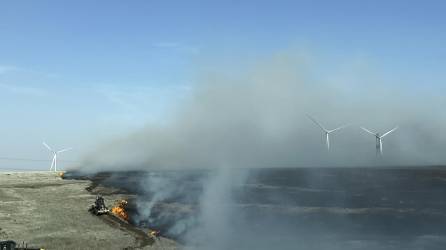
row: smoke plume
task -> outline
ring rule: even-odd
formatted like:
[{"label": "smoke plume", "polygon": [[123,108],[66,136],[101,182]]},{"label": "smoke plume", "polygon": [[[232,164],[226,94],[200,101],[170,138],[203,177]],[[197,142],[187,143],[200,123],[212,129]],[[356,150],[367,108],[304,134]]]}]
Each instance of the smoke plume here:
[{"label": "smoke plume", "polygon": [[[446,120],[440,107],[446,103],[432,94],[423,93],[415,86],[410,87],[401,82],[393,82],[360,67],[332,67],[328,70],[316,66],[313,61],[296,56],[280,54],[257,63],[244,71],[227,72],[223,69],[209,73],[203,73],[188,99],[182,103],[169,124],[157,127],[149,126],[139,131],[134,131],[99,148],[85,159],[84,165],[88,170],[159,169],[217,168],[221,166],[254,168],[273,167],[409,165],[443,164],[445,160],[444,149],[446,135],[437,132],[446,124]],[[375,155],[375,139],[358,128],[362,126],[382,134],[398,125],[400,129],[383,139],[384,158],[378,160]],[[331,135],[331,152],[326,152],[323,132],[307,118],[305,114],[310,114],[329,129],[348,123],[348,127]]]},{"label": "smoke plume", "polygon": [[[85,159],[83,166],[85,171],[116,170],[179,170],[208,169],[208,176],[191,182],[186,171],[179,175],[164,175],[162,171],[147,174],[140,183],[145,195],[140,196],[137,203],[138,215],[134,220],[139,225],[163,226],[165,235],[184,240],[186,248],[199,249],[348,249],[352,246],[325,244],[307,232],[307,225],[312,225],[311,232],[324,230],[323,225],[301,222],[308,217],[300,215],[313,210],[299,207],[294,200],[302,194],[313,196],[322,189],[328,192],[333,188],[320,189],[316,192],[295,188],[292,180],[284,186],[269,186],[255,181],[250,185],[248,179],[255,178],[255,170],[261,168],[361,166],[376,166],[393,165],[404,166],[442,164],[446,161],[445,148],[446,134],[438,133],[446,124],[442,109],[444,101],[431,94],[424,94],[416,87],[405,87],[404,83],[387,80],[363,68],[354,67],[316,66],[314,62],[303,57],[280,54],[259,62],[244,70],[216,70],[212,73],[204,73],[188,98],[175,113],[171,122],[163,126],[150,126],[123,136],[99,148]],[[384,156],[378,159],[375,154],[375,138],[358,128],[362,126],[382,134],[398,125],[399,129],[383,139]],[[345,124],[351,125],[331,135],[331,150],[327,153],[324,134],[306,115],[311,114],[329,130]],[[320,182],[321,177],[299,176],[301,183]],[[337,215],[339,209],[325,210],[317,207],[315,211],[329,211]]]}]

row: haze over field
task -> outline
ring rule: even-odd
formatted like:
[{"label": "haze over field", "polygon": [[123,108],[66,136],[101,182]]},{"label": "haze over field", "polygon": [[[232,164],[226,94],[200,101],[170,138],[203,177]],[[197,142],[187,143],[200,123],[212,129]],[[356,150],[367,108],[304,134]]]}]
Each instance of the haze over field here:
[{"label": "haze over field", "polygon": [[[306,0],[250,1],[43,1],[0,1],[0,169],[48,170],[53,156],[41,142],[46,141],[50,149],[74,148],[57,156],[57,170],[82,170],[65,172],[67,178],[93,173],[90,192],[129,196],[128,211],[135,226],[161,229],[161,235],[180,241],[186,249],[297,249],[301,250],[316,249],[443,249],[445,244],[446,172],[440,167],[387,169],[379,166],[407,166],[446,165],[445,98],[446,35],[444,31],[446,2],[442,1],[310,1]],[[375,157],[375,138],[361,130],[360,125],[382,134],[399,125],[398,130],[383,139],[383,157]],[[32,185],[19,183],[16,187],[34,197],[44,194],[57,210],[58,205],[69,206]],[[310,114],[330,130],[345,124],[351,126],[331,134],[330,153],[326,149],[324,133],[306,116]],[[83,195],[83,186],[77,186],[84,203],[93,196]],[[17,233],[22,231],[11,216],[11,224]],[[41,174],[32,174],[25,178],[30,183]],[[54,183],[48,181],[43,188],[56,189]],[[75,207],[79,217],[87,214]],[[39,243],[48,240],[39,234]],[[59,241],[75,241],[64,236]],[[13,180],[6,172],[3,178]],[[44,224],[50,232],[53,225]],[[7,198],[20,200],[6,193]]]},{"label": "haze over field", "polygon": [[[400,211],[412,211],[415,192],[411,191],[411,201],[391,200],[390,205],[383,191],[395,179],[395,196],[405,196],[399,188],[400,175],[385,176],[370,172],[327,173],[323,170],[284,173],[280,167],[323,166],[410,166],[442,163],[445,159],[442,152],[445,148],[446,138],[438,132],[446,123],[439,107],[446,103],[438,95],[416,92],[415,88],[397,88],[388,80],[364,68],[359,69],[350,64],[346,73],[335,67],[326,70],[318,63],[291,51],[286,51],[261,60],[247,68],[240,68],[235,72],[222,67],[211,73],[203,73],[200,82],[191,91],[191,95],[174,113],[169,123],[162,126],[148,126],[111,141],[94,151],[84,161],[82,171],[115,170],[119,171],[173,169],[186,170],[201,168],[214,170],[206,177],[194,179],[194,172],[152,172],[138,175],[135,188],[141,192],[136,202],[137,217],[133,220],[137,224],[160,226],[166,235],[182,241],[188,249],[391,249],[385,238],[398,239],[403,236],[401,224],[410,223],[411,233],[405,236],[408,241],[394,240],[393,249],[413,249],[430,245],[435,249],[445,241],[441,236],[433,240],[423,238],[424,231],[416,230],[418,213],[411,214]],[[359,124],[382,133],[397,125],[401,128],[384,139],[384,157],[375,157],[375,138],[359,129]],[[330,152],[326,151],[324,137],[319,128],[307,118],[309,112],[330,129],[348,123],[353,125],[336,133],[331,137],[332,147]],[[397,231],[387,233],[383,228],[390,219]],[[255,168],[268,168],[262,180]],[[365,188],[371,197],[380,197],[375,200],[363,194]],[[397,215],[405,220],[393,221]],[[242,170],[233,168],[254,168],[250,170]],[[431,233],[439,232],[437,226]],[[375,210],[373,206],[385,208]]]},{"label": "haze over field", "polygon": [[[89,169],[123,164],[127,168],[146,168],[213,167],[222,165],[234,167],[357,165],[442,164],[444,135],[436,132],[444,126],[443,106],[445,49],[443,2],[411,3],[400,1],[378,1],[367,3],[346,0],[333,3],[313,1],[293,1],[221,3],[204,3],[200,1],[169,3],[162,1],[139,2],[129,5],[118,1],[58,3],[52,1],[1,3],[0,94],[2,125],[0,132],[1,167],[21,167],[29,169],[47,169],[51,157],[41,143],[45,141],[54,148],[74,147],[61,158],[61,168],[76,167],[82,162],[90,164]],[[332,155],[325,155],[321,132],[304,116],[308,112],[330,129],[349,121],[355,125],[332,136]],[[375,163],[373,137],[358,131],[357,124],[382,133],[400,124],[400,129],[384,140],[384,161]],[[7,157],[47,161],[4,161]],[[90,155],[95,151],[100,153],[94,157]],[[63,160],[76,161],[62,164]]]},{"label": "haze over field", "polygon": [[[192,89],[191,95],[174,113],[170,122],[162,126],[150,126],[129,132],[127,136],[121,136],[100,148],[85,159],[84,166],[89,169],[109,169],[120,170],[127,169],[249,167],[347,166],[362,166],[393,165],[404,166],[442,164],[446,158],[443,152],[446,148],[446,136],[439,132],[446,124],[442,108],[446,101],[435,93],[420,93],[417,88],[408,87],[385,78],[367,68],[351,64],[343,68],[333,65],[327,70],[318,62],[299,55],[292,51],[284,51],[258,61],[249,67],[240,68],[234,73],[233,69],[219,68],[212,72],[203,73],[199,83]],[[359,129],[360,125],[382,134],[398,125],[400,129],[384,138],[384,157],[378,160],[375,155],[375,138]],[[347,123],[352,125],[331,135],[332,151],[326,152],[324,134],[305,114],[313,115],[329,130]]]}]

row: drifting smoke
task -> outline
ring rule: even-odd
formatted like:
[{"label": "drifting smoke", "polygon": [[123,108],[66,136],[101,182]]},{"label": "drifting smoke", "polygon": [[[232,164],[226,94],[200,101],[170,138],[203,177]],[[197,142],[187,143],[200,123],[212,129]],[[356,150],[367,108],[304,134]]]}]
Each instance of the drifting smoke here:
[{"label": "drifting smoke", "polygon": [[[163,127],[148,127],[104,146],[86,158],[84,166],[91,170],[166,168],[181,169],[190,168],[247,167],[352,166],[443,164],[446,159],[444,154],[446,135],[437,133],[446,123],[441,108],[445,101],[423,93],[414,87],[403,90],[404,83],[392,83],[376,77],[364,70],[351,69],[351,73],[326,73],[319,71],[305,60],[288,56],[276,56],[246,72],[234,74],[216,73],[206,75],[195,88],[189,100],[177,111],[176,116],[170,124]],[[400,129],[384,139],[384,158],[377,161],[375,155],[375,138],[359,129],[360,124],[376,132],[384,133],[399,124]],[[331,135],[332,152],[326,153],[323,133],[305,115],[310,114],[328,128],[333,128],[349,122],[352,126]]]},{"label": "drifting smoke", "polygon": [[[246,198],[241,204],[236,196],[241,193],[233,190],[246,184],[249,175],[235,168],[249,169],[310,166],[356,166],[442,164],[446,159],[445,150],[446,135],[435,133],[446,124],[440,108],[444,101],[438,100],[434,97],[420,94],[416,89],[401,91],[401,83],[393,85],[362,70],[355,72],[354,67],[349,74],[334,74],[335,70],[320,70],[304,59],[280,55],[255,66],[247,72],[234,74],[216,73],[206,75],[195,88],[190,98],[177,112],[175,118],[169,125],[154,128],[150,126],[107,144],[86,158],[84,166],[90,171],[110,170],[159,169],[210,169],[210,175],[197,182],[186,182],[184,175],[180,178],[168,178],[160,174],[148,174],[141,183],[146,195],[140,197],[137,205],[139,217],[134,220],[140,224],[145,221],[150,225],[169,225],[164,233],[186,239],[186,245],[204,249],[296,249],[298,230],[304,235],[305,227],[295,229],[295,223],[286,224],[288,219],[270,219],[265,211],[270,206],[250,204]],[[359,124],[382,134],[397,125],[401,128],[384,139],[384,157],[378,160],[375,155],[375,138],[359,129]],[[331,136],[332,150],[327,153],[323,133],[307,118],[306,113],[314,116],[329,129],[348,123],[353,125],[335,133]],[[293,203],[290,199],[277,196],[278,192],[270,199],[281,205]],[[331,245],[321,246],[310,249],[336,249]],[[179,202],[181,208],[170,209]],[[271,238],[270,234],[285,236]],[[295,207],[287,209],[300,211]],[[384,83],[376,84],[377,79]],[[260,226],[252,225],[258,222]]]}]

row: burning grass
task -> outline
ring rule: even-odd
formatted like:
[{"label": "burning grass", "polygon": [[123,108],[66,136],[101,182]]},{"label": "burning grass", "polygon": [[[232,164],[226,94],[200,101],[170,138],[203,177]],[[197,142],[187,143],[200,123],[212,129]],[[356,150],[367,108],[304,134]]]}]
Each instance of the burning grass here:
[{"label": "burning grass", "polygon": [[127,211],[126,208],[128,204],[129,203],[125,200],[118,200],[117,199],[116,204],[111,210],[112,213],[116,216],[126,221],[127,223],[129,220],[129,216]]},{"label": "burning grass", "polygon": [[150,229],[149,228],[148,235],[154,238],[158,238],[160,235],[160,231],[156,230]]}]

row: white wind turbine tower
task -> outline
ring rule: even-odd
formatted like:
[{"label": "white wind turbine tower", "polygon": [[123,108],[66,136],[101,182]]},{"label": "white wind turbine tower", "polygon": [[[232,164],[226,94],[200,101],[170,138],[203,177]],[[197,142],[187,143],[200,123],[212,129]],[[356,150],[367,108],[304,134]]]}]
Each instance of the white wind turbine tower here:
[{"label": "white wind turbine tower", "polygon": [[54,166],[54,172],[58,171],[57,170],[57,155],[60,153],[68,151],[72,149],[73,148],[67,148],[57,151],[54,150],[50,147],[44,142],[43,141],[43,145],[53,154],[52,164],[51,162],[50,172]]},{"label": "white wind turbine tower", "polygon": [[329,135],[333,132],[337,131],[350,125],[348,124],[346,124],[337,128],[330,130],[329,130],[325,128],[317,121],[312,117],[309,115],[307,115],[310,120],[311,120],[322,129],[323,132],[325,133],[326,141],[327,150],[329,151],[330,149],[330,142]]},{"label": "white wind turbine tower", "polygon": [[361,129],[370,134],[374,135],[376,139],[376,154],[378,155],[382,155],[383,153],[383,151],[382,138],[386,136],[394,131],[398,129],[398,126],[397,126],[391,130],[387,132],[382,135],[381,135],[378,133],[373,132],[363,127],[361,127]]}]

